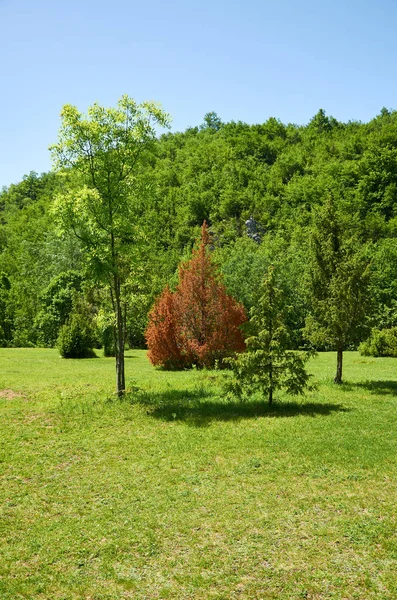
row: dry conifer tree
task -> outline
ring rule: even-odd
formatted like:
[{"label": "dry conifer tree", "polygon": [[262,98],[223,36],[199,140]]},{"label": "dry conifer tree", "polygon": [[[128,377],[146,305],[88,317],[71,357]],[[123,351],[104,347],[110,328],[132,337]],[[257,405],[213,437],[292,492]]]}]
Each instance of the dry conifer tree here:
[{"label": "dry conifer tree", "polygon": [[149,349],[148,356],[153,365],[161,365],[168,369],[178,369],[183,368],[184,362],[178,343],[176,336],[176,324],[174,300],[174,296],[167,285],[161,295],[156,301],[150,314],[150,324],[146,332]]},{"label": "dry conifer tree", "polygon": [[201,232],[201,241],[191,260],[181,265],[179,272],[179,283],[174,294],[170,294],[169,290],[165,290],[149,315],[149,324],[146,334],[149,351],[149,358],[153,364],[168,367],[189,367],[194,364],[200,367],[213,367],[218,360],[221,365],[223,359],[233,353],[241,351],[245,348],[244,339],[240,327],[246,320],[244,307],[228,294],[210,257],[209,244],[210,238],[207,225],[204,221]]}]

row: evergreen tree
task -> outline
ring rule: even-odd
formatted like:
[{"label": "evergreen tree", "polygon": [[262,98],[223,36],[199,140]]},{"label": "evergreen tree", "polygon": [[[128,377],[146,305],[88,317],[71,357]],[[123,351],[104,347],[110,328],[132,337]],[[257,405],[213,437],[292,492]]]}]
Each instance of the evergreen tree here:
[{"label": "evergreen tree", "polygon": [[245,346],[240,326],[246,319],[244,308],[235,299],[228,295],[215,266],[212,262],[209,253],[210,236],[205,221],[201,231],[201,242],[199,248],[195,251],[191,260],[181,265],[179,272],[179,284],[174,295],[166,288],[149,315],[149,324],[146,334],[149,351],[149,358],[153,364],[174,367],[189,367],[193,365],[211,367],[234,352],[243,350]]},{"label": "evergreen tree", "polygon": [[270,266],[262,283],[260,296],[257,303],[251,310],[251,325],[256,332],[246,339],[247,351],[227,361],[233,372],[232,378],[226,385],[226,390],[241,399],[249,396],[258,391],[268,398],[269,404],[272,404],[275,390],[283,388],[292,395],[301,394],[308,388],[309,376],[305,369],[305,364],[311,353],[307,352],[302,353],[290,350],[290,332],[286,324],[286,306],[284,293],[276,286],[275,268]]},{"label": "evergreen tree", "polygon": [[311,314],[306,321],[306,336],[314,345],[337,349],[337,366],[334,383],[342,384],[343,352],[348,345],[361,340],[366,327],[366,322],[370,301],[369,287],[370,279],[369,261],[352,227],[353,219],[345,217],[337,210],[333,197],[330,195],[321,209],[317,211],[312,228],[309,287],[311,306]]}]

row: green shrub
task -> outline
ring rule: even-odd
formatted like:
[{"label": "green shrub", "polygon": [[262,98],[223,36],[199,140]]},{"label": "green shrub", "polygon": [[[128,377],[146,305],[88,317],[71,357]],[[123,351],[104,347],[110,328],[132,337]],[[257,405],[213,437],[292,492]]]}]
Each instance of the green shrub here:
[{"label": "green shrub", "polygon": [[74,313],[66,324],[61,327],[57,341],[57,346],[63,358],[91,358],[96,356],[93,350],[95,343],[95,336],[93,327],[86,317],[80,314]]},{"label": "green shrub", "polygon": [[397,357],[397,327],[393,327],[386,329],[373,329],[369,338],[364,342],[360,344],[359,349],[360,354],[365,356],[386,357]]},{"label": "green shrub", "polygon": [[83,278],[81,274],[75,271],[72,270],[61,273],[52,279],[50,283],[41,295],[41,309],[37,315],[35,321],[35,327],[38,345],[46,347],[53,347],[56,343],[61,326],[65,324],[72,313],[75,312],[75,305],[78,297],[82,292]]},{"label": "green shrub", "polygon": [[115,348],[115,332],[114,315],[104,308],[100,308],[95,317],[94,320],[100,341],[100,347],[103,347],[105,357],[113,357],[116,355]]},{"label": "green shrub", "polygon": [[113,326],[108,326],[103,330],[102,335],[102,340],[104,352],[104,357],[113,357],[116,355],[115,348],[115,334]]}]

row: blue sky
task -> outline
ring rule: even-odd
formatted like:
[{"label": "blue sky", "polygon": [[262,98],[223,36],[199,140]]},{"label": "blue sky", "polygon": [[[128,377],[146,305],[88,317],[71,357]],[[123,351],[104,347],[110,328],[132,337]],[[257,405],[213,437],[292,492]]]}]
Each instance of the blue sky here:
[{"label": "blue sky", "polygon": [[68,102],[83,110],[96,101],[107,106],[113,106],[122,94],[127,93],[139,101],[158,100],[172,117],[174,131],[201,124],[205,112],[216,111],[223,121],[240,120],[250,123],[263,122],[273,115],[284,122],[307,123],[320,107],[338,119],[369,121],[384,107],[397,109],[397,2],[390,0],[335,0],[331,3],[311,0],[279,0],[275,2],[252,0],[153,0],[145,2],[130,0],[70,0],[63,2],[44,0],[0,0],[1,91],[0,96],[0,187],[20,181],[25,173],[48,171],[51,167],[48,146],[56,141],[61,107]]}]

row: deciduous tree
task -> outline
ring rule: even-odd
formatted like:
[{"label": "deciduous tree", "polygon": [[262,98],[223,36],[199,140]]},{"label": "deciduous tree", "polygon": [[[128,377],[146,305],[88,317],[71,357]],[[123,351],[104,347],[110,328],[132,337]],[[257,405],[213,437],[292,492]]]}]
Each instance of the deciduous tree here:
[{"label": "deciduous tree", "polygon": [[126,298],[124,292],[124,284],[129,272],[129,249],[139,240],[139,231],[135,225],[136,213],[148,191],[148,182],[138,178],[140,166],[144,161],[156,138],[156,126],[168,126],[168,117],[157,104],[150,102],[138,104],[130,97],[123,95],[116,108],[105,108],[97,104],[92,105],[85,117],[75,106],[65,105],[61,113],[62,123],[57,144],[51,147],[55,165],[66,173],[63,193],[56,196],[55,211],[61,227],[72,229],[83,245],[89,262],[89,271],[93,278],[106,284],[109,290],[115,318],[116,336],[116,370],[117,392],[120,397],[125,389],[124,359]]}]

